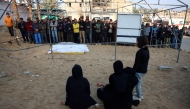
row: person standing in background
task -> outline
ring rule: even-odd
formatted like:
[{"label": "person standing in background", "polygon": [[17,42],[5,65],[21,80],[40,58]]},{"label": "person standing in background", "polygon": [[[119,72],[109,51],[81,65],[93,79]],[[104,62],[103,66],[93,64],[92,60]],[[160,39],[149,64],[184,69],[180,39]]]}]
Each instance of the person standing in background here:
[{"label": "person standing in background", "polygon": [[53,42],[54,43],[58,43],[57,29],[57,22],[54,17],[52,21],[50,24],[52,34]]},{"label": "person standing in background", "polygon": [[34,31],[34,35],[35,43],[37,44],[41,44],[42,42],[40,32],[39,24],[36,19],[35,19],[32,25],[33,31]]},{"label": "person standing in background", "polygon": [[166,47],[169,48],[171,43],[169,42],[171,42],[171,38],[172,34],[171,26],[168,26],[168,29],[166,31],[166,38],[165,39]]},{"label": "person standing in background", "polygon": [[145,35],[148,39],[148,42],[150,42],[150,36],[149,38],[150,28],[149,24],[148,22],[144,28],[144,37]]},{"label": "person standing in background", "polygon": [[90,23],[92,22],[89,22],[89,19],[86,19],[85,24],[85,31],[86,43],[90,43],[91,42],[90,39]]},{"label": "person standing in background", "polygon": [[112,21],[109,22],[108,31],[108,35],[107,42],[111,42],[111,38],[113,37],[113,25]]},{"label": "person standing in background", "polygon": [[101,28],[102,36],[101,40],[102,38],[102,42],[107,42],[107,34],[109,25],[108,25],[106,20],[103,20],[105,21],[101,23]]},{"label": "person standing in background", "polygon": [[[156,24],[154,24],[152,28],[151,37],[150,45],[151,43],[151,45],[156,45],[158,33],[158,29]],[[154,47],[155,46],[153,46],[153,47]]]},{"label": "person standing in background", "polygon": [[85,31],[84,33],[85,29],[85,24],[82,17],[81,19],[80,17],[79,25],[79,29],[80,39],[80,43],[85,43]]},{"label": "person standing in background", "polygon": [[95,41],[96,33],[96,25],[95,20],[92,20],[92,43],[96,42]]},{"label": "person standing in background", "polygon": [[79,35],[79,25],[77,21],[77,19],[75,19],[73,25],[73,30],[74,34],[73,35],[74,39],[74,43],[78,43]]},{"label": "person standing in background", "polygon": [[20,22],[18,23],[18,27],[20,30],[23,40],[23,41],[25,44],[27,40],[28,43],[29,41],[26,28],[25,21],[23,21],[23,18],[20,18]]},{"label": "person standing in background", "polygon": [[47,43],[47,36],[46,31],[47,27],[46,23],[42,20],[41,19],[40,26],[40,30],[42,42],[43,44],[44,42]]},{"label": "person standing in background", "polygon": [[63,28],[64,26],[63,25],[63,21],[62,23],[61,19],[58,20],[57,28],[58,32],[59,42],[64,42]]},{"label": "person standing in background", "polygon": [[117,21],[114,21],[113,29],[113,33],[112,42],[116,42],[116,38],[117,34],[116,36],[117,28]]},{"label": "person standing in background", "polygon": [[73,42],[73,26],[69,20],[66,26],[67,34],[67,41],[69,42]]},{"label": "person standing in background", "polygon": [[[159,45],[161,45],[162,49],[164,46],[161,44],[164,44],[164,40],[166,35],[166,27],[165,29],[164,25],[163,23],[159,29],[158,35],[159,33],[158,37],[159,36],[158,40],[159,38],[158,43],[159,41]],[[157,46],[159,47],[161,46]]]},{"label": "person standing in background", "polygon": [[67,19],[65,17],[63,24],[63,29],[64,33],[63,31],[64,35],[64,39],[66,43],[67,41],[67,32],[66,27],[67,23]]},{"label": "person standing in background", "polygon": [[6,16],[4,19],[4,22],[6,25],[8,29],[11,36],[14,36],[13,25],[13,20],[9,13],[7,11]]},{"label": "person standing in background", "polygon": [[95,27],[96,29],[96,34],[95,43],[99,42],[100,44],[101,40],[101,36],[100,33],[101,35],[101,30],[100,21],[98,20]]},{"label": "person standing in background", "polygon": [[177,43],[180,32],[178,28],[178,26],[175,26],[174,30],[173,31],[174,35],[172,37],[172,48],[175,49],[177,48]]},{"label": "person standing in background", "polygon": [[30,42],[30,44],[34,42],[35,43],[33,32],[32,25],[33,21],[32,23],[30,16],[28,19],[27,17],[27,23],[26,21],[25,25],[27,32]]},{"label": "person standing in background", "polygon": [[146,36],[141,36],[137,38],[137,42],[136,43],[138,48],[141,48],[137,51],[136,55],[135,60],[133,67],[133,68],[136,72],[136,76],[138,79],[138,83],[136,87],[136,94],[134,94],[133,99],[134,100],[140,100],[140,102],[143,98],[142,89],[142,78],[147,72],[148,64],[150,56],[149,54],[149,50],[147,46],[146,45],[148,44],[148,40]]}]

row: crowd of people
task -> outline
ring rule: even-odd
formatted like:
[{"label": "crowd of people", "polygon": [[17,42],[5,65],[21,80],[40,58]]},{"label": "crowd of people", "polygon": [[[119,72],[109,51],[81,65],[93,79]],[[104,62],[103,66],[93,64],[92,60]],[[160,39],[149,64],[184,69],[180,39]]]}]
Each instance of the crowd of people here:
[{"label": "crowd of people", "polygon": [[[148,41],[147,37],[143,36],[141,36],[137,38],[137,47],[141,49],[137,51],[133,68],[129,67],[123,68],[123,63],[119,60],[115,61],[113,64],[114,73],[109,76],[109,82],[110,83],[106,84],[97,83],[97,97],[101,100],[103,101],[105,109],[132,109],[132,105],[137,106],[140,102],[144,98],[142,92],[142,80],[143,76],[147,73],[147,69],[150,56],[148,46],[147,48]],[[90,85],[87,78],[86,79],[83,75],[82,69],[80,65],[75,65],[72,69],[72,76],[68,77],[66,84],[66,101],[61,102],[62,106],[63,105],[69,106],[72,109],[86,109],[92,106],[93,105],[97,107],[98,107],[99,104],[90,96]],[[136,93],[133,93],[133,90],[136,85]]]},{"label": "crowd of people", "polygon": [[179,48],[179,44],[177,44],[181,42],[181,40],[183,33],[183,29],[180,30],[178,27],[179,26],[172,25],[174,26],[165,25],[164,23],[159,25],[158,26],[155,22],[155,24],[151,25],[148,23],[145,24],[147,25],[142,24],[142,28],[141,35],[142,35],[147,37],[149,41],[149,45],[153,45],[153,48],[155,44],[156,45],[159,47],[163,47],[162,48],[166,47],[171,48],[175,48],[173,49]]},{"label": "crowd of people", "polygon": [[[31,18],[27,18],[27,19],[26,23],[23,18],[20,18],[17,26],[21,33],[23,40],[24,43],[29,42],[30,44],[33,43],[37,44],[48,43],[51,41],[52,43],[65,42],[86,43],[92,43],[111,42],[115,42],[116,38],[116,20],[114,23],[111,18],[109,21],[105,20],[104,21],[100,20],[95,20],[89,21],[89,18],[84,21],[82,17],[77,20],[78,19],[71,20],[67,18],[57,20],[54,18],[48,20],[47,18],[43,20],[40,20],[37,18],[32,21]],[[6,13],[5,22],[8,28],[11,35],[12,36],[14,36],[13,29],[13,21],[9,13]],[[93,37],[90,37],[90,33],[92,33],[91,36]]]}]

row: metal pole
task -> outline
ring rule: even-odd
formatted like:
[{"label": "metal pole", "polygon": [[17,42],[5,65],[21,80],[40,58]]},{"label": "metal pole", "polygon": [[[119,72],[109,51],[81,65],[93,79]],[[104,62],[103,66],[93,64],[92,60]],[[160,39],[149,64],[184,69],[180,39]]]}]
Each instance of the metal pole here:
[{"label": "metal pole", "polygon": [[[116,50],[117,46],[116,48],[117,44],[117,26],[116,27],[116,32],[115,45],[115,58],[114,58],[116,61]],[[118,24],[118,2],[117,4],[117,21],[116,25],[119,25]]]},{"label": "metal pole", "polygon": [[48,8],[47,7],[48,17],[48,30],[50,43],[51,55],[53,60],[53,56],[52,45],[51,40],[50,27],[49,14]]},{"label": "metal pole", "polygon": [[158,0],[158,6],[160,4],[160,0]]},{"label": "metal pole", "polygon": [[180,46],[178,49],[177,64],[179,61],[179,59],[181,47],[183,36],[183,32],[184,28],[187,15],[188,9],[188,5],[186,5],[186,11],[185,15],[184,22],[182,30],[182,35],[181,39]]}]

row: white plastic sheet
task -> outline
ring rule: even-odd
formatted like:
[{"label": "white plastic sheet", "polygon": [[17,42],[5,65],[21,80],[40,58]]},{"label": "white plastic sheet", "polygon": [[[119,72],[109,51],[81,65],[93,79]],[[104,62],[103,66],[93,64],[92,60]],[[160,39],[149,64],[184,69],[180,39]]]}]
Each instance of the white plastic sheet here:
[{"label": "white plastic sheet", "polygon": [[[78,44],[70,42],[63,42],[59,43],[55,45],[52,46],[52,49],[53,53],[80,53],[89,52],[89,50],[86,44]],[[51,53],[51,48],[49,52],[48,50],[48,53]]]}]

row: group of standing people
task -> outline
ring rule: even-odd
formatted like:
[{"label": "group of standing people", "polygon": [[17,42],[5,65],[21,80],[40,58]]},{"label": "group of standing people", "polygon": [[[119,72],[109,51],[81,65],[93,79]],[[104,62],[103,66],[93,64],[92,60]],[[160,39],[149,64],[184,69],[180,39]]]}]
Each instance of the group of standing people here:
[{"label": "group of standing people", "polygon": [[[119,60],[115,61],[113,64],[114,73],[109,76],[109,83],[105,85],[100,83],[96,83],[99,88],[97,90],[97,95],[99,99],[103,101],[105,109],[132,109],[132,105],[133,105],[137,106],[143,98],[142,89],[142,77],[147,73],[147,69],[150,56],[149,55],[149,51],[147,46],[148,42],[148,41],[147,37],[143,36],[137,38],[137,47],[141,49],[137,51],[133,68],[129,67],[123,68],[123,63]],[[99,104],[90,96],[90,85],[87,78],[84,78],[82,69],[80,65],[75,65],[72,69],[72,76],[71,76],[67,79],[66,88],[66,101],[60,104],[68,106],[72,109],[86,109],[94,105],[98,108]],[[133,90],[136,85],[136,93],[133,93]]]},{"label": "group of standing people", "polygon": [[150,45],[157,45],[158,47],[162,47],[162,48],[166,47],[171,48],[175,48],[173,49],[179,48],[179,44],[176,44],[181,42],[181,38],[183,33],[182,28],[180,31],[178,27],[178,26],[173,25],[173,26],[174,27],[163,24],[160,24],[158,27],[156,23],[151,26],[150,25],[148,22],[145,26],[143,24],[142,26],[143,30],[142,28],[142,35],[146,36],[148,39]]},{"label": "group of standing people", "polygon": [[[30,44],[34,43],[37,44],[48,43],[51,41],[52,43],[65,42],[86,43],[92,43],[111,42],[115,42],[116,38],[116,21],[114,22],[113,23],[111,19],[109,22],[107,20],[101,21],[103,20],[94,21],[96,20],[89,21],[89,18],[84,21],[82,17],[77,21],[77,19],[71,20],[67,18],[61,19],[56,20],[55,18],[51,19],[47,20],[49,19],[40,20],[37,18],[32,21],[31,18],[27,18],[27,19],[26,23],[23,18],[20,18],[17,26],[21,33],[23,40],[24,43],[29,42]],[[11,35],[12,36],[14,36],[13,27],[13,20],[9,13],[6,13],[5,22],[5,23],[8,28]]]}]

